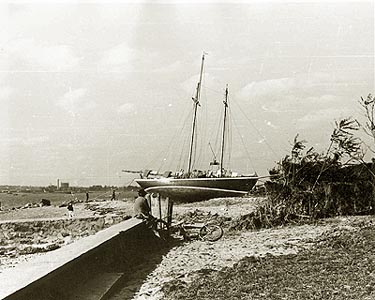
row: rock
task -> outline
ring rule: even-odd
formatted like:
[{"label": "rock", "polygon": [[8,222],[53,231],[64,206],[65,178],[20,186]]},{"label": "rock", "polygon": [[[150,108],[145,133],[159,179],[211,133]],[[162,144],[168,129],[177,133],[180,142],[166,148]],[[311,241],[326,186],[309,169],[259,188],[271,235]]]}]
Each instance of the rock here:
[{"label": "rock", "polygon": [[114,220],[112,216],[110,215],[105,217],[105,223],[103,224],[108,225],[112,225],[114,222]]},{"label": "rock", "polygon": [[43,199],[45,198],[41,199],[40,204],[42,206],[51,206],[51,201],[47,199]]},{"label": "rock", "polygon": [[25,204],[25,205],[20,208],[23,209],[24,209],[32,207],[32,203],[29,203]]},{"label": "rock", "polygon": [[73,240],[71,236],[70,235],[65,237],[64,238],[64,243],[65,245],[70,244]]}]

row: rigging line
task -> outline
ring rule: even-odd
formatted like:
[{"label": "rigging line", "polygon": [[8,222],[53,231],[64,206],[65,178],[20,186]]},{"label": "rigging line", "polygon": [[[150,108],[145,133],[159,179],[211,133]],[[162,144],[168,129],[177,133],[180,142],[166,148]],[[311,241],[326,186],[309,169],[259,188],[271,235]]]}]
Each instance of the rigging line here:
[{"label": "rigging line", "polygon": [[207,141],[209,141],[210,137],[210,118],[209,120],[211,103],[209,103],[209,99],[207,96],[207,92],[205,88],[204,91],[204,99],[206,104],[204,107],[204,122],[201,122],[201,126],[203,134],[202,134],[200,147],[199,158],[198,162],[203,168],[202,163],[204,163],[205,168],[207,168],[207,164],[209,164],[210,160],[210,155],[208,150]]},{"label": "rigging line", "polygon": [[185,154],[185,149],[189,149],[185,147],[188,142],[189,144],[190,136],[186,134],[183,134],[184,131],[187,127],[188,121],[193,118],[194,111],[194,107],[193,106],[190,112],[185,119],[182,128],[180,135],[181,136],[185,136],[185,139],[183,139],[182,146],[182,148],[180,144],[180,154],[178,160],[177,166],[177,170],[184,169],[184,163],[185,159],[187,162],[188,160],[189,153]]},{"label": "rigging line", "polygon": [[203,85],[201,86],[203,86],[207,89],[215,93],[222,95],[222,91],[219,91],[215,89],[213,89],[207,86]]},{"label": "rigging line", "polygon": [[199,136],[198,133],[200,133],[202,130],[203,132],[201,122],[198,122],[197,120],[197,129],[195,134],[195,138],[196,142],[194,150],[195,151],[194,160],[193,166],[198,165],[200,164],[202,152],[202,136]]},{"label": "rigging line", "polygon": [[145,165],[144,169],[147,169],[145,170],[149,169],[149,168],[153,163],[157,161],[157,160],[161,155],[161,154],[165,152],[164,150],[160,150],[162,151],[158,152],[158,154],[154,156],[154,157],[149,163]]},{"label": "rigging line", "polygon": [[275,156],[275,157],[279,157],[270,145],[267,140],[256,127],[250,119],[244,112],[239,104],[233,96],[234,102],[238,107],[239,109],[245,117],[249,122],[250,124],[255,130],[262,139],[264,139],[265,143],[271,151]]},{"label": "rigging line", "polygon": [[180,154],[177,167],[177,170],[181,170],[182,168],[184,171],[184,162],[187,161],[188,157],[188,153],[186,153],[185,149],[188,149],[188,145],[190,138],[189,140],[189,135],[185,135],[185,139],[183,139],[183,141],[182,146],[180,150]]},{"label": "rigging line", "polygon": [[[182,132],[184,128],[186,123],[189,116],[188,114],[185,118],[183,125],[183,127],[179,129],[181,130],[176,130],[176,131],[173,136],[170,140],[166,148],[167,149],[167,153],[170,151],[171,147],[171,145],[175,139],[178,134],[179,136],[180,132]],[[162,154],[166,152],[164,147],[156,156],[145,166],[146,169],[156,161],[159,159]],[[160,170],[161,166],[159,169]]]},{"label": "rigging line", "polygon": [[128,187],[134,182],[135,178],[134,177],[131,181],[126,184],[124,184],[124,187]]},{"label": "rigging line", "polygon": [[181,135],[186,137],[183,140],[182,144],[180,147],[180,153],[177,165],[177,170],[179,170],[183,168],[183,161],[185,161],[185,157],[186,157],[186,161],[188,158],[188,154],[184,157],[185,149],[186,149],[185,146],[189,141],[189,135],[184,135],[182,134],[184,130],[187,126],[187,121],[190,120],[191,117],[193,113],[193,110],[191,110],[187,117],[185,119],[183,126],[183,130],[181,131]]},{"label": "rigging line", "polygon": [[[198,143],[196,142],[194,146],[194,152],[193,161],[191,167],[192,165],[192,169],[194,169],[197,159],[197,145]],[[194,139],[197,141],[198,134],[198,130],[196,130],[194,134],[194,136],[195,134]],[[197,120],[196,119],[197,129],[200,124],[201,123]]]},{"label": "rigging line", "polygon": [[194,155],[193,160],[192,167],[201,164],[201,160],[204,153],[204,147],[205,143],[203,141],[207,141],[207,133],[208,131],[207,126],[204,126],[204,122],[200,122],[203,116],[205,116],[205,120],[208,121],[208,99],[206,89],[201,90],[207,74],[203,73],[201,82],[200,91],[200,99],[200,103],[204,103],[201,108],[198,112],[198,115],[196,121],[196,130],[194,138],[196,142],[194,149]]},{"label": "rigging line", "polygon": [[[192,126],[192,130],[190,147],[188,165],[187,172],[189,173],[191,172],[193,153],[193,147],[195,152],[196,150],[196,145],[194,148],[194,143],[196,128],[196,123],[197,117],[198,107],[200,104],[201,87],[202,83],[203,73],[205,54],[203,51],[203,53],[201,63],[199,79],[199,81],[197,85],[196,90],[195,96],[191,97],[194,103],[194,113]],[[195,163],[195,159],[194,157],[194,161]]]},{"label": "rigging line", "polygon": [[[196,140],[199,122],[198,121],[199,118],[197,117],[195,121],[195,129],[194,133],[193,140],[195,140],[195,143],[193,143],[193,148],[190,149],[188,155],[188,164],[191,164],[190,165],[190,172],[193,167],[195,162],[196,153],[197,141],[198,140]],[[194,118],[194,114],[195,108],[193,105],[191,113],[190,115],[192,120]],[[192,147],[190,137],[189,138],[189,146]],[[187,171],[188,173],[189,171],[189,165],[188,165],[186,169]],[[197,115],[199,112],[200,111],[197,111]]]},{"label": "rigging line", "polygon": [[226,149],[225,150],[227,154],[225,155],[227,155],[226,159],[228,167],[228,171],[231,167],[231,163],[232,145],[232,128],[231,124],[233,121],[231,115],[231,110],[229,106],[228,105],[227,112],[227,119],[228,121],[226,126],[227,128],[225,138]]},{"label": "rigging line", "polygon": [[[207,93],[207,89],[205,88],[203,88],[205,105],[204,106],[204,110],[205,116],[203,130],[203,137],[201,143],[201,151],[202,151],[201,155],[205,153],[206,153],[207,149],[206,142],[208,140],[209,124],[208,119],[209,113],[209,109]],[[203,79],[202,83],[204,83],[206,78],[206,74],[205,73]]]},{"label": "rigging line", "polygon": [[250,153],[249,153],[244,141],[244,140],[239,130],[239,128],[237,124],[234,120],[232,120],[235,126],[234,126],[238,132],[240,139],[244,147],[246,153],[248,157],[248,161],[249,160],[252,167],[254,170],[254,165],[252,160],[251,157]]},{"label": "rigging line", "polygon": [[183,125],[180,129],[180,130],[176,132],[174,136],[172,138],[168,146],[167,151],[163,150],[166,154],[158,170],[158,172],[162,169],[170,156],[171,152],[173,155],[173,151],[174,147],[172,147],[172,143],[174,142],[178,143],[175,141],[177,140],[176,137],[178,134],[180,137],[183,131],[186,126],[188,120],[191,114],[188,114],[185,118]]},{"label": "rigging line", "polygon": [[[199,122],[198,120],[202,120],[202,118],[204,115],[206,122],[207,120],[208,111],[207,106],[207,97],[206,90],[201,90],[201,101],[202,99],[204,100],[199,103],[205,102],[206,105],[202,105],[197,118],[197,129],[196,142],[197,140],[195,151],[195,158],[194,163],[198,165],[200,165],[203,153],[203,148],[205,143],[203,141],[207,140],[207,126],[204,126],[204,122]],[[202,82],[204,82],[205,78],[205,74],[203,72]],[[199,131],[199,136],[198,134]]]},{"label": "rigging line", "polygon": [[228,125],[228,135],[227,139],[228,157],[228,167],[230,170],[231,166],[231,160],[233,145],[233,137],[232,128],[233,118],[230,116],[232,115],[230,107],[228,107],[228,119],[229,121],[227,127]]},{"label": "rigging line", "polygon": [[183,158],[183,152],[185,144],[185,140],[182,140],[182,142],[180,146],[182,147],[178,148],[179,152],[179,156],[178,154],[177,159],[176,170],[182,169],[181,168],[181,162]]},{"label": "rigging line", "polygon": [[[228,85],[226,85],[227,87],[225,91],[225,97],[223,102],[224,104],[224,113],[222,130],[221,153],[220,165],[222,166],[220,168],[223,172],[224,166],[224,157],[229,159],[228,154],[230,152],[226,151],[228,148],[228,135],[229,131],[228,122],[229,116],[228,111],[229,113],[228,106],[228,100],[229,102],[228,95]],[[227,153],[227,157],[225,157],[224,153]]]},{"label": "rigging line", "polygon": [[221,132],[223,120],[222,117],[224,109],[222,106],[220,106],[221,108],[216,120],[215,119],[215,124],[219,124],[218,125],[216,128],[216,134],[214,142],[214,148],[218,154],[219,153],[220,153]]},{"label": "rigging line", "polygon": [[210,142],[209,141],[208,145],[210,149],[213,156],[213,160],[216,161],[216,155],[214,151]]}]

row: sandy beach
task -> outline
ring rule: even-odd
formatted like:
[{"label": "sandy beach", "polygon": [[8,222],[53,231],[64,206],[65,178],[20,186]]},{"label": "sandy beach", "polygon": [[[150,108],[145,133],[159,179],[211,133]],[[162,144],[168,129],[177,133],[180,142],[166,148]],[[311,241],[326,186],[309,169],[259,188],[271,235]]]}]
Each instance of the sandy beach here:
[{"label": "sandy beach", "polygon": [[[174,219],[181,219],[194,216],[208,220],[226,220],[222,225],[225,231],[223,238],[216,242],[211,242],[196,240],[185,242],[177,240],[170,244],[160,260],[159,254],[145,258],[145,262],[134,271],[125,284],[118,289],[111,299],[163,299],[169,295],[165,293],[165,287],[185,285],[192,284],[195,280],[213,272],[231,268],[248,257],[259,258],[270,257],[289,257],[316,246],[322,238],[330,232],[353,231],[358,230],[358,224],[366,222],[370,225],[374,218],[370,216],[327,219],[314,224],[293,225],[259,230],[245,230],[241,231],[229,230],[231,224],[238,221],[241,217],[250,213],[263,200],[260,198],[231,198],[227,199],[215,199],[203,202],[190,204],[176,204],[174,208]],[[106,228],[132,214],[132,201],[106,201],[102,202],[80,203],[75,205],[75,220],[86,220],[100,216],[104,221],[97,229]],[[67,219],[66,208],[52,207],[42,207],[20,210],[14,210],[1,213],[1,225],[33,219],[38,220],[48,221],[52,224],[61,222]],[[14,237],[14,242],[2,246],[1,261],[1,269],[10,268],[21,262],[43,254],[46,249],[30,254],[19,249],[25,249],[25,244]],[[47,241],[60,247],[71,243],[88,234],[95,234],[95,230],[79,234],[72,229],[71,235],[53,235],[45,239],[39,240],[39,245],[46,245]],[[84,231],[81,226],[76,226],[77,231]],[[34,248],[38,246],[33,242]]]}]

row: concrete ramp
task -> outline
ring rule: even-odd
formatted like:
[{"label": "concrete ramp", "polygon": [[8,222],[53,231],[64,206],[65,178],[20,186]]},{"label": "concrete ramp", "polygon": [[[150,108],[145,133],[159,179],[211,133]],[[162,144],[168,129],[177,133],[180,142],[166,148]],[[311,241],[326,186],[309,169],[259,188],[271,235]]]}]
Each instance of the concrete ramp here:
[{"label": "concrete ramp", "polygon": [[[117,264],[126,265],[127,261],[127,256],[137,252],[138,244],[147,234],[141,220],[137,219],[129,219],[99,232],[94,235],[83,238],[59,249],[45,253],[13,268],[4,270],[0,274],[0,299],[36,299],[40,300],[45,299],[68,299],[66,295],[73,289],[79,290],[89,279],[95,277],[98,273],[103,273],[98,280],[102,280],[105,286],[112,286],[115,281],[119,279],[119,274],[111,272],[106,274],[106,268]],[[103,295],[107,294],[106,290]]]}]

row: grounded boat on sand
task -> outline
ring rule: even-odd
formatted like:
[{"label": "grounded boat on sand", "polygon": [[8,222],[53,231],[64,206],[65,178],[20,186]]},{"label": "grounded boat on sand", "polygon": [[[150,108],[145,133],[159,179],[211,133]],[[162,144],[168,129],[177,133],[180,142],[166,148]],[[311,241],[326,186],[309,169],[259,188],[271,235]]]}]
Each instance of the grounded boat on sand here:
[{"label": "grounded boat on sand", "polygon": [[211,170],[207,171],[193,170],[193,159],[196,143],[195,139],[196,135],[197,110],[200,105],[200,94],[201,90],[203,69],[205,57],[203,53],[200,71],[200,75],[195,94],[193,98],[193,119],[192,128],[189,151],[187,171],[181,170],[175,173],[168,171],[162,174],[148,170],[143,172],[139,171],[131,171],[123,170],[124,172],[139,173],[142,178],[134,180],[144,189],[150,193],[158,193],[163,197],[169,197],[174,200],[190,202],[210,199],[220,197],[230,197],[247,195],[254,186],[259,178],[256,174],[246,175],[242,175],[224,168],[225,137],[227,128],[228,92],[228,87],[226,88],[225,93],[223,122],[221,148],[221,158],[219,162],[217,161],[215,155],[213,160],[210,164]]},{"label": "grounded boat on sand", "polygon": [[255,174],[251,176],[233,177],[201,178],[185,178],[163,177],[152,179],[137,179],[136,182],[149,193],[159,193],[165,197],[169,197],[174,200],[187,201],[189,202],[206,200],[211,198],[243,196],[247,194],[253,187],[256,183],[258,178]]}]

